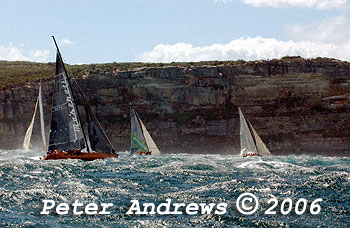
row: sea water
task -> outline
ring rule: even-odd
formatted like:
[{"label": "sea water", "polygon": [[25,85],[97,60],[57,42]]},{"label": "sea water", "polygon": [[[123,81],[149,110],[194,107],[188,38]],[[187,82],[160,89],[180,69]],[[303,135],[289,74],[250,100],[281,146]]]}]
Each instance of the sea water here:
[{"label": "sea water", "polygon": [[[0,150],[0,227],[350,227],[350,158],[313,156],[283,156],[242,158],[236,155],[167,154],[160,156],[130,156],[125,153],[120,153],[120,158],[93,161],[67,160],[44,161],[39,158],[45,153],[38,151]],[[158,205],[164,202],[170,198],[172,202],[188,204],[193,203],[213,204],[227,203],[226,213],[222,214],[215,213],[190,215],[185,213],[178,215],[134,215],[126,215],[132,204],[131,200]],[[53,200],[58,203],[72,204],[76,199],[83,203],[113,203],[109,215],[76,215],[70,212],[66,215],[58,215],[53,209],[49,215],[40,214],[43,209],[43,200]],[[256,212],[250,215],[241,214],[236,206],[237,198],[244,193],[252,193],[259,199],[259,206]],[[301,199],[307,200],[308,206],[304,213],[298,215],[295,211],[295,203]],[[291,199],[293,206],[290,213],[281,213],[281,204],[287,198]],[[319,214],[310,214],[310,202],[321,198]],[[277,214],[266,214],[265,212],[272,204],[268,202],[272,198],[277,198],[278,204],[273,210]],[[287,202],[284,206],[287,211],[288,206]]]}]

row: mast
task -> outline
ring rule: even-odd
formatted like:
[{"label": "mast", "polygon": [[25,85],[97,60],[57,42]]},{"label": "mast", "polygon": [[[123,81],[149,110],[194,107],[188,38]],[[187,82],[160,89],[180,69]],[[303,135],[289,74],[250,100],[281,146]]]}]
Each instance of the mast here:
[{"label": "mast", "polygon": [[[80,126],[82,130],[83,135],[88,152],[90,152],[89,146],[88,145],[86,136],[84,131],[83,124],[82,125],[80,114],[75,102],[75,98],[73,92],[72,93],[72,98],[74,102],[73,103],[74,106],[76,110],[80,125]],[[66,70],[61,54],[56,41],[53,35],[52,37],[54,42],[57,50],[57,53],[59,57],[62,64],[62,66],[66,75],[69,88],[72,92],[72,87]]]}]

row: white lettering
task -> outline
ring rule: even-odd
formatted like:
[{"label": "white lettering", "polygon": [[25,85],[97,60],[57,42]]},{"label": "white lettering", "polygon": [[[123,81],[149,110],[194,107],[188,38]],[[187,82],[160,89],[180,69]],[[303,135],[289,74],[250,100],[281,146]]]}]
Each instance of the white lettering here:
[{"label": "white lettering", "polygon": [[78,215],[83,214],[83,211],[79,211],[78,213],[77,208],[83,206],[83,204],[78,202],[78,200],[77,200],[72,204],[73,208],[73,214]]},{"label": "white lettering", "polygon": [[191,203],[187,205],[186,208],[186,213],[189,215],[194,215],[198,214],[198,210],[199,208],[197,203]]},{"label": "white lettering", "polygon": [[85,209],[85,213],[88,215],[92,215],[97,214],[98,206],[98,205],[94,203],[90,203],[86,205]]},{"label": "white lettering", "polygon": [[[156,214],[155,209],[155,204],[153,203],[145,203],[143,204],[144,208],[143,214],[149,214],[153,215]],[[148,208],[150,207],[150,212],[148,212]]]},{"label": "white lettering", "polygon": [[215,214],[220,215],[222,215],[226,213],[226,209],[228,205],[226,204],[228,203],[219,203],[217,206],[217,210],[215,210]]},{"label": "white lettering", "polygon": [[180,207],[185,207],[186,206],[185,203],[174,203],[173,206],[175,207],[173,212],[171,213],[174,214],[183,214],[183,212],[182,211],[178,211]]},{"label": "white lettering", "polygon": [[71,109],[69,112],[69,116],[73,117],[72,118],[73,124],[73,130],[75,134],[76,139],[77,137],[76,132],[80,132],[80,126],[76,112],[72,98],[72,96],[68,86],[68,83],[65,77],[66,76],[62,74],[63,79],[61,80],[62,88],[63,88],[66,95],[67,95],[66,100],[68,107],[72,108]]},{"label": "white lettering", "polygon": [[214,203],[209,203],[211,204],[207,205],[203,203],[200,204],[201,208],[201,213],[202,215],[207,214],[211,214],[212,210],[215,205]]},{"label": "white lettering", "polygon": [[56,209],[56,213],[60,215],[63,215],[68,214],[69,209],[69,205],[66,203],[59,203],[61,204],[57,205]]},{"label": "white lettering", "polygon": [[111,212],[105,210],[109,207],[112,207],[113,205],[113,203],[101,203],[102,209],[103,210],[98,213],[101,214],[110,214]]},{"label": "white lettering", "polygon": [[135,214],[142,214],[140,208],[139,201],[137,200],[132,200],[129,202],[132,202],[132,204],[130,208],[126,213],[128,215],[134,214],[133,213],[133,211],[136,211]]},{"label": "white lettering", "polygon": [[[157,213],[160,215],[170,214],[170,207],[171,199],[166,199],[167,203],[162,203],[158,205],[157,209]],[[163,211],[160,209],[163,207],[165,207],[165,210]]]},{"label": "white lettering", "polygon": [[[48,210],[54,208],[55,204],[55,201],[51,200],[43,200],[44,205],[43,208],[43,210],[39,213],[42,214],[47,214],[47,216],[50,212],[46,210]],[[47,205],[50,203],[50,206]]]}]

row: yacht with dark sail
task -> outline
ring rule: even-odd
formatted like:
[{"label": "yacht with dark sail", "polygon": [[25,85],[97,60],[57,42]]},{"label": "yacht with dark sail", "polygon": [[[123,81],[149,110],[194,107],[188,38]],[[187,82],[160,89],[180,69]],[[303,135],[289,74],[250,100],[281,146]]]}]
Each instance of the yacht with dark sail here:
[{"label": "yacht with dark sail", "polygon": [[75,99],[69,77],[66,70],[58,47],[55,38],[53,38],[57,50],[56,63],[56,71],[54,79],[50,129],[49,136],[48,155],[43,158],[45,160],[68,159],[76,159],[89,160],[102,159],[112,157],[119,157],[96,118],[92,113],[90,108],[86,102],[84,96],[79,87],[79,90],[84,102],[86,113],[86,120],[88,127],[88,137],[86,137],[79,112],[75,102]]},{"label": "yacht with dark sail", "polygon": [[[36,113],[39,112],[40,114],[40,118],[41,132],[43,148],[47,149],[46,140],[45,129],[45,125],[43,109],[42,94],[42,84],[40,80],[39,94],[36,102],[33,116],[29,126],[27,130],[24,138],[23,147],[24,150],[28,150],[32,147],[31,140],[32,133],[36,117]],[[39,106],[39,110],[38,108]]]},{"label": "yacht with dark sail", "polygon": [[131,126],[131,146],[130,150],[131,154],[148,155],[161,155],[161,153],[157,146],[153,140],[139,116],[134,109],[133,106],[130,106]]},{"label": "yacht with dark sail", "polygon": [[239,107],[240,125],[240,135],[241,153],[240,151],[241,156],[245,157],[250,156],[270,156],[272,155],[253,127],[245,116],[240,108]]}]

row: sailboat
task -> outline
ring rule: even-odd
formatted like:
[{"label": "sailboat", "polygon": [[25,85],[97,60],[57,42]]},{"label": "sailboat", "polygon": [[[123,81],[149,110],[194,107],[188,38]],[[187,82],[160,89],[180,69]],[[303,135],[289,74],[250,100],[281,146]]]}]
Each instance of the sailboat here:
[{"label": "sailboat", "polygon": [[241,109],[239,107],[240,125],[240,136],[241,152],[241,156],[245,157],[250,156],[270,156],[272,155],[253,127],[244,115]]},{"label": "sailboat", "polygon": [[[43,146],[46,150],[46,143],[45,126],[43,110],[42,95],[42,85],[40,80],[39,94],[36,102],[33,116],[30,124],[27,130],[24,138],[23,147],[24,150],[29,150],[32,146],[31,142],[31,138],[35,120],[36,114],[36,113],[40,111],[40,117],[41,133]],[[39,105],[39,109],[38,111],[38,107]]]},{"label": "sailboat", "polygon": [[71,159],[76,159],[89,160],[102,159],[112,157],[118,157],[118,155],[95,117],[92,113],[85,100],[84,96],[79,87],[79,90],[84,101],[85,109],[90,112],[86,113],[88,126],[88,134],[89,138],[86,137],[78,109],[75,102],[75,99],[69,77],[66,70],[58,47],[55,38],[53,38],[57,50],[56,61],[56,71],[54,79],[51,116],[48,151],[47,154],[42,160]]},{"label": "sailboat", "polygon": [[160,155],[161,153],[157,146],[153,140],[139,116],[136,112],[132,106],[131,107],[130,111],[131,119],[131,149],[130,147],[131,154],[148,155]]}]

